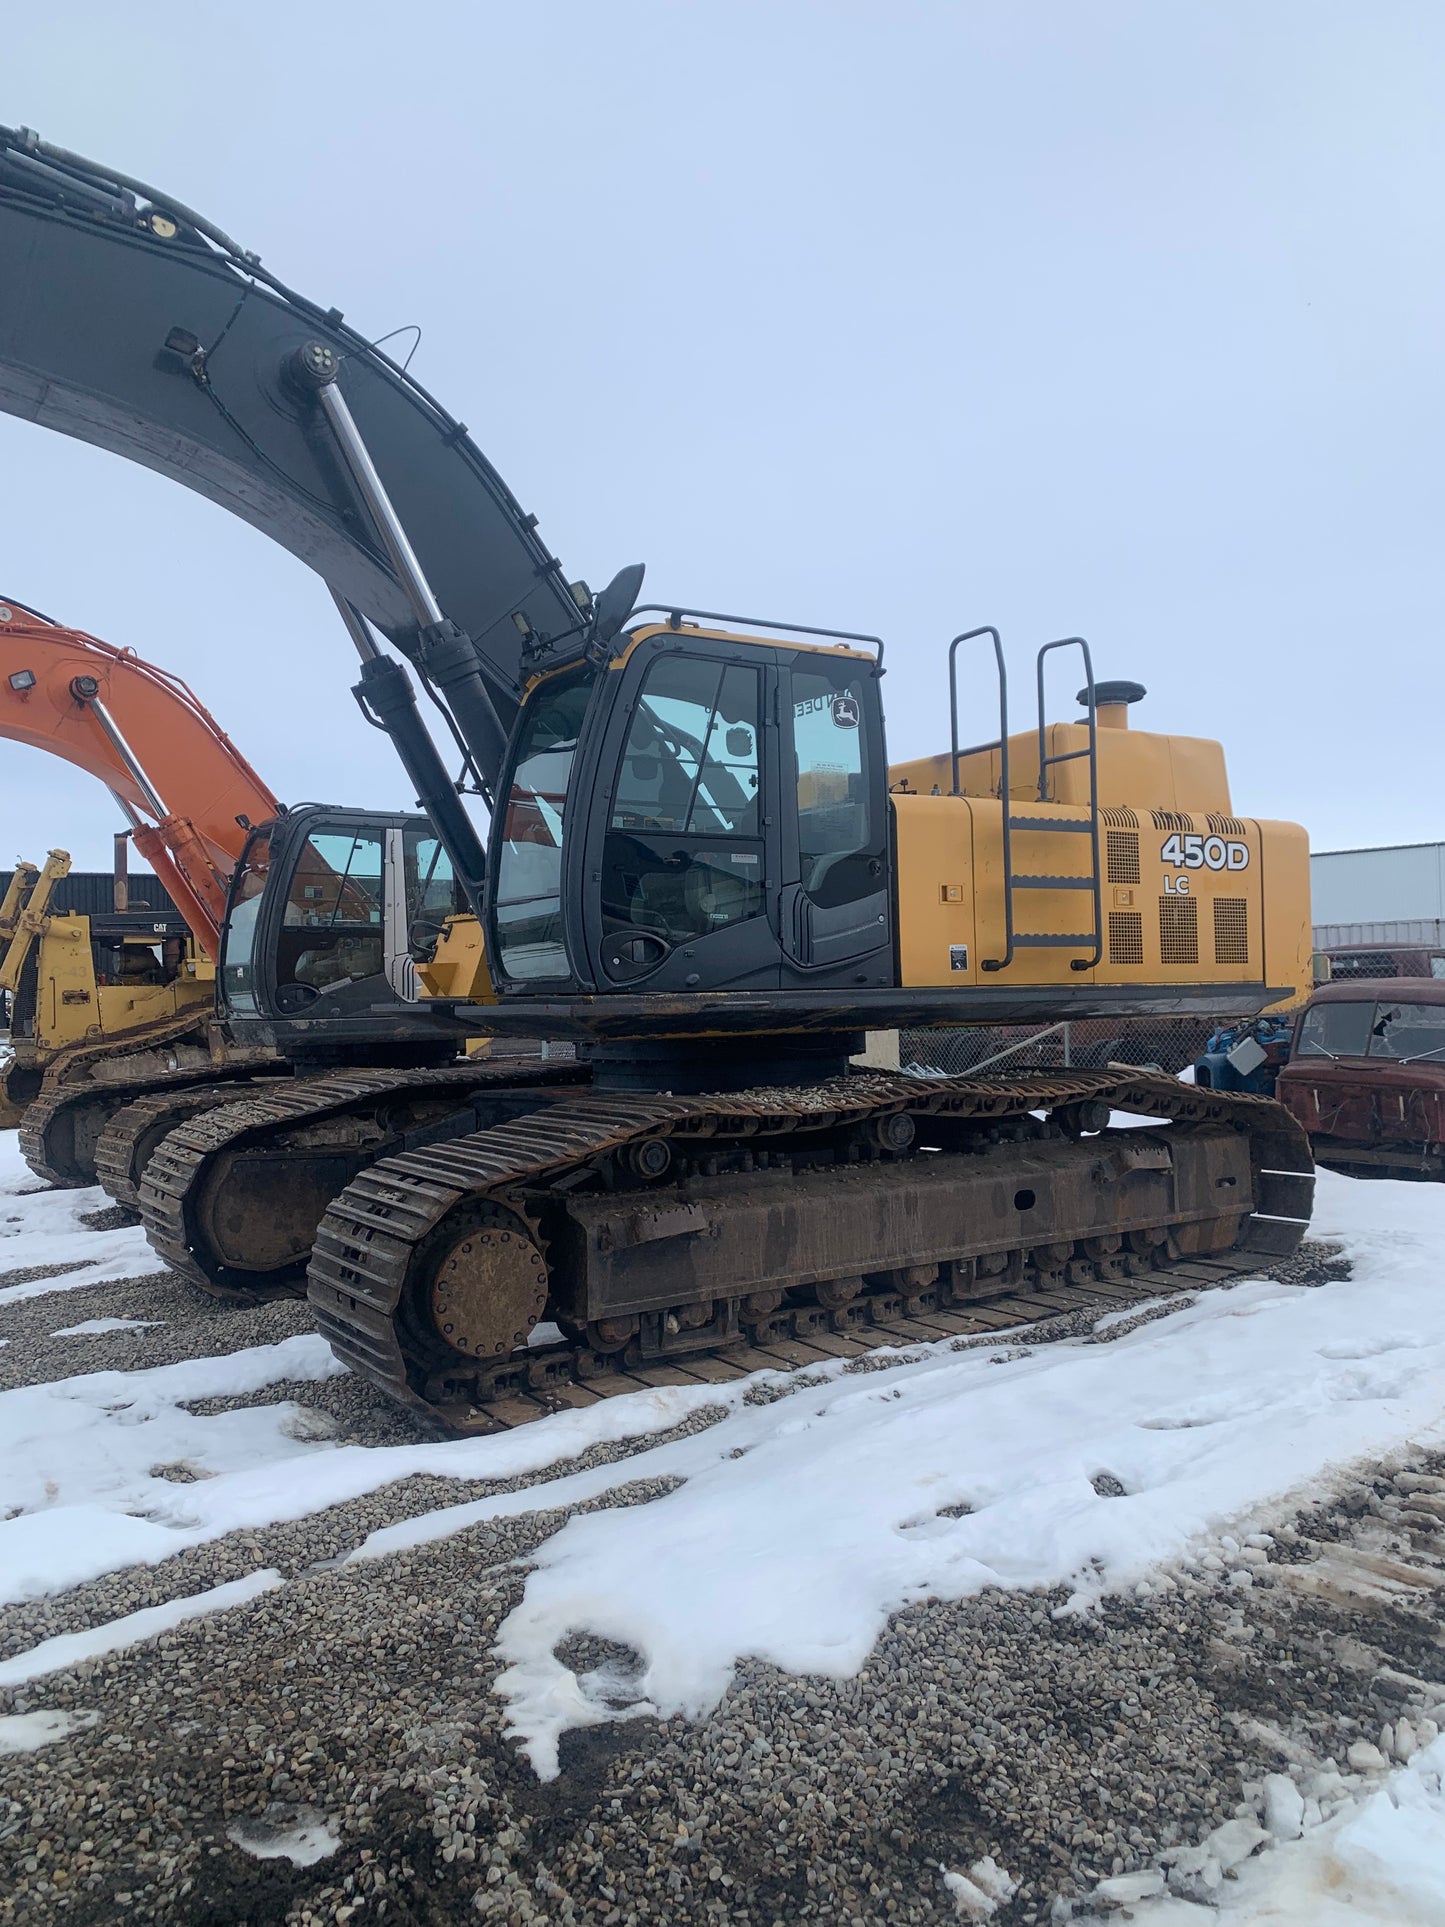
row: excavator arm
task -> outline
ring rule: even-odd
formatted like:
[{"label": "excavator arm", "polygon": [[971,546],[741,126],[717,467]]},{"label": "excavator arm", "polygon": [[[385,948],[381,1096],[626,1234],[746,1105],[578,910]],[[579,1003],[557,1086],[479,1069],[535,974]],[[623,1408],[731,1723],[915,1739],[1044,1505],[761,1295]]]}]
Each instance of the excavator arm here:
[{"label": "excavator arm", "polygon": [[230,876],[246,840],[247,825],[274,818],[281,805],[185,683],[135,656],[77,630],[64,628],[9,599],[0,603],[0,737],[48,751],[93,774],[110,789],[133,826],[133,842],[173,896],[207,956],[216,959]]},{"label": "excavator arm", "polygon": [[[300,557],[440,686],[454,710],[479,671],[505,731],[515,714],[527,651],[555,645],[583,628],[583,612],[534,526],[465,430],[400,366],[330,309],[296,295],[218,228],[156,191],[42,142],[26,130],[0,128],[0,409],[142,462],[220,503]],[[366,479],[349,465],[318,414],[317,390],[330,384],[340,392],[398,524],[375,512]],[[435,606],[419,610],[406,579],[408,555],[420,564]],[[558,261],[549,292],[565,297],[568,276]]]},{"label": "excavator arm", "polygon": [[[525,682],[538,666],[606,631],[619,597],[568,584],[534,526],[465,430],[395,361],[329,309],[295,294],[214,224],[155,189],[43,142],[27,130],[0,127],[0,410],[104,447],[163,473],[226,507],[297,555],[325,579],[362,661],[354,693],[369,721],[387,731],[475,912],[483,911],[485,853],[458,792],[464,784],[492,798]],[[371,624],[409,661],[438,705],[463,759],[463,777],[452,777],[425,726],[405,664],[377,646]]]}]

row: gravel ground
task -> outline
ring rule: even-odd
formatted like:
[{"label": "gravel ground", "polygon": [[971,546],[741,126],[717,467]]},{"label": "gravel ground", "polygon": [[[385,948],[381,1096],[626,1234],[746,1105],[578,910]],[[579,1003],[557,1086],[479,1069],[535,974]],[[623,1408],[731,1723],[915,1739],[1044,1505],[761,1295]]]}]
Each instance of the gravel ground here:
[{"label": "gravel ground", "polygon": [[[304,1299],[281,1299],[261,1306],[241,1307],[204,1295],[171,1272],[164,1271],[119,1283],[92,1285],[23,1300],[0,1308],[0,1337],[9,1341],[0,1352],[0,1391],[21,1384],[42,1384],[84,1372],[111,1370],[127,1371],[269,1344],[315,1328]],[[55,1330],[103,1318],[120,1318],[146,1322],[150,1328],[54,1339]]]},{"label": "gravel ground", "polygon": [[[1232,1818],[1254,1826],[1266,1775],[1290,1774],[1326,1808],[1407,1729],[1445,1720],[1440,1600],[1445,1583],[1445,1461],[1418,1454],[1366,1468],[1314,1511],[1279,1520],[1085,1619],[1052,1617],[1062,1596],[993,1592],[960,1604],[926,1603],[895,1616],[857,1680],[798,1679],[749,1662],[715,1715],[701,1723],[637,1721],[568,1735],[559,1780],[542,1786],[503,1734],[490,1640],[524,1587],[527,1557],[568,1515],[553,1510],[486,1524],[413,1552],[347,1569],[328,1565],[376,1527],[441,1503],[529,1484],[410,1479],[293,1525],[245,1533],[0,1614],[0,1653],[274,1565],[288,1583],[246,1605],[0,1697],[0,1711],[99,1714],[95,1727],[0,1764],[0,1921],[227,1923],[670,1922],[944,1923],[958,1917],[940,1874],[991,1857],[1021,1885],[994,1917],[1004,1927],[1091,1916],[1095,1883],[1177,1855],[1169,1874],[1177,1892],[1203,1899],[1220,1862],[1180,1853]],[[266,1344],[307,1326],[300,1304],[233,1310],[164,1277],[23,1301],[0,1316],[0,1367],[30,1379]],[[356,1438],[384,1425],[358,1387],[342,1380],[267,1389],[309,1407],[308,1421]],[[339,1844],[313,1865],[253,1857],[230,1836],[308,1822],[331,1827]],[[619,1483],[594,1506],[645,1505],[671,1486],[627,1477],[623,1444],[594,1448],[578,1464],[619,1461]],[[158,1330],[54,1341],[55,1327],[105,1315],[165,1320]],[[1291,1264],[1302,1283],[1330,1276],[1331,1256],[1317,1249]],[[1413,1575],[1416,1591],[1385,1599],[1374,1582],[1382,1570]],[[627,1667],[632,1655],[579,1640],[575,1657]]]}]

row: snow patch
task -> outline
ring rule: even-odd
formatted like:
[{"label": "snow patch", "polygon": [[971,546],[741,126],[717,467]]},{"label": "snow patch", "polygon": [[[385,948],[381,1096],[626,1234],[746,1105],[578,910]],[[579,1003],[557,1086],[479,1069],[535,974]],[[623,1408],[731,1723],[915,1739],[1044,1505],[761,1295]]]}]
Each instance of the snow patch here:
[{"label": "snow patch", "polygon": [[70,1712],[57,1710],[0,1716],[0,1757],[30,1752],[50,1744],[74,1732],[91,1728],[100,1722],[99,1712],[84,1711]]},{"label": "snow patch", "polygon": [[961,1920],[986,1921],[994,1917],[1000,1906],[1005,1905],[1017,1892],[1019,1883],[998,1866],[990,1855],[976,1863],[965,1874],[941,1869],[944,1886],[954,1901],[955,1912]]},{"label": "snow patch", "polygon": [[252,1857],[263,1860],[284,1858],[301,1867],[310,1866],[334,1853],[341,1843],[341,1836],[319,1810],[308,1807],[292,1807],[274,1802],[259,1819],[236,1822],[228,1831],[228,1838]]},{"label": "snow patch", "polygon": [[[1284,1836],[1260,1854],[1235,1863],[1233,1880],[1221,1882],[1222,1864],[1211,1852],[1220,1829],[1189,1852],[1216,1869],[1206,1894],[1195,1887],[1195,1900],[1177,1895],[1133,1902],[1135,1927],[1177,1927],[1194,1920],[1206,1927],[1363,1927],[1445,1927],[1445,1738],[1437,1738],[1381,1783],[1358,1788],[1359,1797],[1325,1820],[1314,1799],[1287,1802]],[[1179,1855],[1175,1855],[1169,1883],[1178,1888]],[[1289,1831],[1298,1820],[1304,1831],[1298,1838]],[[1108,1881],[1096,1891],[1110,1899]]]},{"label": "snow patch", "polygon": [[72,1634],[57,1635],[0,1663],[0,1687],[13,1687],[77,1665],[89,1659],[126,1649],[194,1619],[244,1604],[284,1583],[275,1569],[262,1569],[216,1588],[163,1603]]},{"label": "snow patch", "polygon": [[122,1330],[141,1330],[154,1328],[165,1322],[109,1317],[91,1319],[68,1327],[57,1328],[49,1336],[58,1338],[67,1337],[101,1335]]},{"label": "snow patch", "polygon": [[[206,1537],[207,1504],[194,1496],[197,1490],[153,1474],[159,1465],[187,1462],[203,1475],[273,1468],[273,1482],[296,1476],[298,1458],[335,1448],[302,1436],[301,1408],[291,1401],[200,1416],[182,1409],[186,1401],[251,1393],[282,1379],[323,1379],[344,1371],[319,1334],[302,1334],[273,1345],[132,1372],[98,1372],[0,1393],[0,1604],[63,1588],[132,1563],[151,1563]],[[221,1531],[232,1529],[222,1507]]]},{"label": "snow patch", "polygon": [[59,1277],[40,1278],[0,1288],[0,1306],[52,1293],[155,1274],[162,1266],[139,1225],[100,1233],[84,1224],[84,1217],[110,1207],[113,1202],[99,1186],[73,1190],[37,1188],[37,1180],[20,1155],[16,1130],[0,1132],[0,1275],[47,1266],[78,1264],[81,1268]]}]

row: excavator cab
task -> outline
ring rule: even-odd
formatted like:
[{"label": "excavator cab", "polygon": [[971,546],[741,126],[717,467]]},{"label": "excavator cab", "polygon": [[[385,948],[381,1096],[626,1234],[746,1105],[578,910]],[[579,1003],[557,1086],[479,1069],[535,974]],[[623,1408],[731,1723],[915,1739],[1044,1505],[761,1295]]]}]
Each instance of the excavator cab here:
[{"label": "excavator cab", "polygon": [[765,641],[675,620],[633,629],[608,661],[580,661],[542,676],[529,688],[500,786],[491,853],[489,952],[504,990],[515,992],[675,992],[884,985],[894,982],[886,762],[876,657],[852,646]]},{"label": "excavator cab", "polygon": [[295,1060],[355,1059],[373,1046],[393,1060],[443,1061],[455,1052],[455,1043],[441,1036],[421,1005],[411,945],[417,926],[432,927],[463,906],[446,854],[426,818],[303,805],[251,830],[232,881],[221,942],[220,995],[226,1022],[239,1039],[271,1043]]}]

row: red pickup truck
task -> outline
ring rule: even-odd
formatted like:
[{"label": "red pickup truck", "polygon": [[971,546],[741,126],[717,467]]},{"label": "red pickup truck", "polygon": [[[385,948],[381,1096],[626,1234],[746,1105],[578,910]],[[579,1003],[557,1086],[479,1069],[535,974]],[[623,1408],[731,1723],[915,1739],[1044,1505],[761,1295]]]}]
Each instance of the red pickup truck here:
[{"label": "red pickup truck", "polygon": [[1280,1069],[1276,1094],[1309,1133],[1317,1163],[1352,1175],[1445,1180],[1445,981],[1426,978],[1351,979],[1323,986],[1310,997],[1296,1025],[1287,1063]]}]

